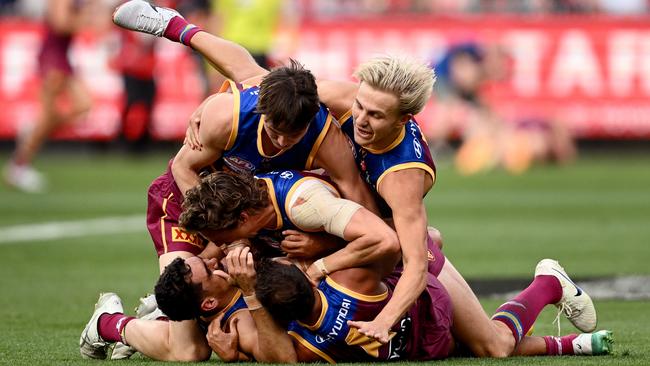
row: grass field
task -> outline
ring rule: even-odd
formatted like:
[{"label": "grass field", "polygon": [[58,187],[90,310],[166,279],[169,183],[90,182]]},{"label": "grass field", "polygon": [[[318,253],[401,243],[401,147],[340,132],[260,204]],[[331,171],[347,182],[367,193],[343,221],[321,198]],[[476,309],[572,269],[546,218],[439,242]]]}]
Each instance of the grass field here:
[{"label": "grass field", "polygon": [[[144,224],[147,186],[166,167],[167,155],[159,154],[136,159],[110,155],[73,156],[68,154],[42,157],[38,165],[52,181],[49,194],[34,196],[21,194],[0,186],[0,248],[3,254],[0,269],[0,364],[16,365],[51,364],[94,364],[80,359],[77,341],[100,291],[115,291],[121,295],[127,308],[135,306],[137,298],[150,290],[157,276],[157,261]],[[438,182],[427,198],[430,223],[443,231],[446,253],[467,278],[495,278],[530,277],[537,261],[544,257],[556,257],[574,277],[609,276],[623,274],[650,274],[650,156],[603,157],[584,158],[570,168],[539,167],[520,177],[512,177],[498,172],[470,179],[459,177],[444,162],[438,169]],[[443,361],[447,364],[498,365],[505,364],[570,365],[603,364],[650,365],[650,311],[650,302],[597,301],[600,327],[615,330],[616,354],[603,358],[540,358],[497,360],[460,359]],[[2,241],[3,236],[17,225],[131,215],[142,214],[142,229],[118,228],[112,233],[86,234],[51,240]],[[542,314],[535,327],[535,334],[555,333],[552,308]],[[483,304],[491,313],[499,303],[493,299]],[[129,364],[154,363],[141,357],[135,357]],[[570,324],[563,322],[563,332],[571,331]]]}]

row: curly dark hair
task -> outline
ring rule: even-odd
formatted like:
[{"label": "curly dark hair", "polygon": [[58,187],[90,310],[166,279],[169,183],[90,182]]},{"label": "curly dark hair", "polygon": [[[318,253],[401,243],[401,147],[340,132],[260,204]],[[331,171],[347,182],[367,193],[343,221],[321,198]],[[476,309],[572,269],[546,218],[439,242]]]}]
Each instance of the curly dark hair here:
[{"label": "curly dark hair", "polygon": [[193,285],[190,280],[191,274],[191,270],[186,264],[184,258],[176,258],[167,266],[159,278],[154,290],[157,303],[160,308],[170,320],[175,321],[189,320],[197,318],[200,314],[201,295],[202,291],[200,285]]},{"label": "curly dark hair", "polygon": [[258,181],[249,173],[234,173],[218,171],[203,178],[199,185],[188,190],[182,205],[183,211],[179,218],[179,224],[191,232],[199,232],[203,230],[218,230],[235,228],[238,224],[242,213],[246,211],[256,211],[267,206],[269,202],[268,194],[263,181]]},{"label": "curly dark hair", "polygon": [[304,131],[320,109],[320,105],[315,78],[312,73],[295,60],[291,59],[290,65],[277,68],[265,76],[260,84],[260,92],[256,112],[265,115],[268,122],[276,130],[289,134],[296,134]]},{"label": "curly dark hair", "polygon": [[316,300],[314,292],[311,284],[304,273],[293,264],[285,264],[277,262],[267,258],[263,258],[257,263],[256,267],[257,277],[255,289],[256,296],[262,304],[276,321],[285,325],[294,320],[304,319],[309,316]]}]

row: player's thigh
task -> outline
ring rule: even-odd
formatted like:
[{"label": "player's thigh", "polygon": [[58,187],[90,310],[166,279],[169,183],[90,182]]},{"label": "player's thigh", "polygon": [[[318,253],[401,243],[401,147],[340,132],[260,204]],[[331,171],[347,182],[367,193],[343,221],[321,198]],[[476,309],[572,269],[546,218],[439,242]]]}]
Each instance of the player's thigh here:
[{"label": "player's thigh", "polygon": [[503,334],[494,324],[485,312],[477,298],[467,283],[447,258],[438,278],[447,290],[451,298],[453,309],[453,322],[452,331],[456,340],[468,347],[476,357],[497,357],[512,351],[508,349],[514,346],[514,340],[511,347],[508,343],[507,334]]},{"label": "player's thigh", "polygon": [[66,81],[66,90],[68,94],[71,99],[75,112],[80,113],[87,111],[91,108],[92,102],[89,91],[83,82],[77,77],[71,74]]}]

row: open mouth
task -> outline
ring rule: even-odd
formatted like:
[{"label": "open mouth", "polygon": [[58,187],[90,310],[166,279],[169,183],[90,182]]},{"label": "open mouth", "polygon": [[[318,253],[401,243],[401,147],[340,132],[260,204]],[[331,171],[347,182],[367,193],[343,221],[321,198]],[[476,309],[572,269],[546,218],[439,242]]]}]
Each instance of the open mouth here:
[{"label": "open mouth", "polygon": [[369,131],[361,130],[363,129],[356,128],[356,132],[360,137],[364,138],[368,138],[372,137],[373,133]]}]

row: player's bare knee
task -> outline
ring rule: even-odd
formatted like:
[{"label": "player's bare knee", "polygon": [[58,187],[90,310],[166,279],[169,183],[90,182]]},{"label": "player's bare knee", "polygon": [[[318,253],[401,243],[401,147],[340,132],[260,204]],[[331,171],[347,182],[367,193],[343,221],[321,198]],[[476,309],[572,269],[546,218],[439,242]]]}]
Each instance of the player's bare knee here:
[{"label": "player's bare knee", "polygon": [[187,345],[182,349],[174,350],[173,355],[174,361],[187,362],[198,362],[205,361],[209,359],[212,351],[210,347],[206,345],[200,345],[195,344],[191,345]]}]

